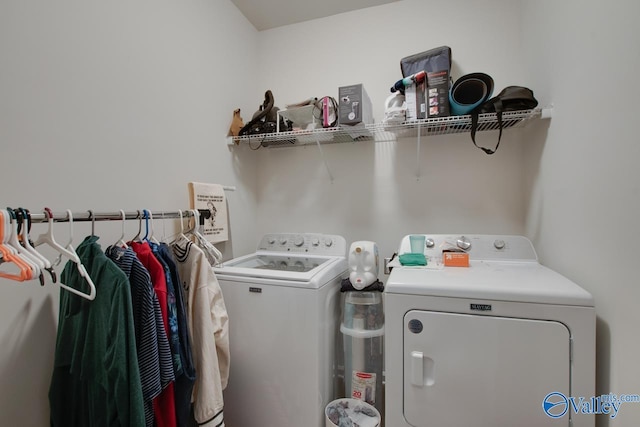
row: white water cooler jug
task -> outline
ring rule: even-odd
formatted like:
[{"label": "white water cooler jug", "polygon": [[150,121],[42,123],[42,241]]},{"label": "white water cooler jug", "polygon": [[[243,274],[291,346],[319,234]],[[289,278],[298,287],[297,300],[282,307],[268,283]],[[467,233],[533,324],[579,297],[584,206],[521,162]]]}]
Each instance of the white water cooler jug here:
[{"label": "white water cooler jug", "polygon": [[382,413],[384,408],[383,378],[384,322],[384,316],[381,292],[373,291],[351,291],[345,293],[344,302],[343,317],[340,329],[343,335],[344,355],[344,366],[345,396],[362,400],[374,406]]}]

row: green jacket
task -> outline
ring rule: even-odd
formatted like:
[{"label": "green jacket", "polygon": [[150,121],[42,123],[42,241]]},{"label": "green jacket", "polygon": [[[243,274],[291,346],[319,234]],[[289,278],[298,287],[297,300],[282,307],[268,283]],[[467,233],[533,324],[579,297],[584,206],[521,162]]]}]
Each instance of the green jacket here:
[{"label": "green jacket", "polygon": [[[136,427],[145,425],[143,401],[136,351],[130,290],[127,277],[103,252],[97,241],[98,236],[89,236],[77,247],[77,253],[97,288],[95,300],[90,301],[65,290],[60,290],[60,308],[54,367],[49,393],[52,427]],[[77,270],[76,264],[69,260],[61,276],[62,283],[84,292],[88,291],[88,286]]]}]

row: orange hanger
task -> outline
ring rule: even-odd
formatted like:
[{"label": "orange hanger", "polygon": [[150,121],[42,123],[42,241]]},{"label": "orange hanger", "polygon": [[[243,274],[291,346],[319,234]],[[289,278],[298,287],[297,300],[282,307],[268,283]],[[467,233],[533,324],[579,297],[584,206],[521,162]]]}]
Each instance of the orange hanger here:
[{"label": "orange hanger", "polygon": [[2,253],[3,259],[6,262],[11,262],[16,265],[17,265],[20,270],[20,275],[3,272],[0,272],[0,277],[1,277],[13,280],[22,281],[31,280],[33,276],[31,267],[27,264],[6,245],[7,239],[6,240],[5,227],[7,226],[8,212],[0,210],[0,253]]},{"label": "orange hanger", "polygon": [[[14,210],[8,207],[5,212],[7,216],[5,223],[7,226],[5,230],[5,237],[8,249],[14,249],[14,255],[20,258],[23,262],[29,266],[32,271],[32,279],[38,278],[42,287],[45,283],[43,271],[43,266],[40,265],[40,260],[38,260],[23,247],[18,240],[18,217]],[[10,228],[10,234],[7,238],[7,232]]]}]

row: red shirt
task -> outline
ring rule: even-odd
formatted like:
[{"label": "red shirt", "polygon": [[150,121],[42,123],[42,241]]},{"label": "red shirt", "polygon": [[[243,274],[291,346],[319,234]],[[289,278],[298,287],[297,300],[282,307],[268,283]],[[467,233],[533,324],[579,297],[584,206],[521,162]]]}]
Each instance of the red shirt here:
[{"label": "red shirt", "polygon": [[[151,280],[159,302],[166,334],[170,335],[168,315],[167,289],[165,273],[161,263],[157,259],[153,253],[148,243],[144,242],[130,242],[129,245],[134,251],[140,261],[150,274]],[[153,401],[154,411],[157,427],[177,427],[175,408],[174,389],[174,384],[172,381]]]}]

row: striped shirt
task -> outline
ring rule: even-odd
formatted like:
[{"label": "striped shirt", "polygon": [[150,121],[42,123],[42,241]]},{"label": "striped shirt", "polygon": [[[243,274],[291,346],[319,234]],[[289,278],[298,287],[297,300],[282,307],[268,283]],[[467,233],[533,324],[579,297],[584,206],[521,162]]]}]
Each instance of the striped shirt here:
[{"label": "striped shirt", "polygon": [[[168,337],[170,336],[169,318],[168,311],[168,295],[166,282],[166,278],[163,267],[153,254],[150,246],[148,242],[133,242],[128,243],[142,264],[148,271],[151,277],[151,281],[159,302],[161,311],[164,330]],[[172,380],[154,400],[155,423],[156,427],[177,427],[175,408],[175,395],[174,384],[175,380],[172,357],[169,366]],[[162,365],[161,367],[161,376],[162,374]]]}]

